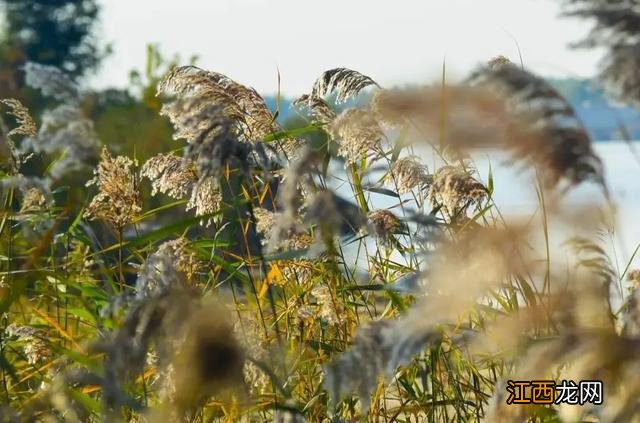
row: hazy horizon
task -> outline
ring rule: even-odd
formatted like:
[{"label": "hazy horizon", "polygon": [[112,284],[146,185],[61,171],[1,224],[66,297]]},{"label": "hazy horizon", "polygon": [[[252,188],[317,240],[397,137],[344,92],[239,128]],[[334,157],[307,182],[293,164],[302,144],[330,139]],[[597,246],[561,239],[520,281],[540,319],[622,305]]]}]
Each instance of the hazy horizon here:
[{"label": "hazy horizon", "polygon": [[517,62],[521,57],[529,69],[548,77],[589,77],[595,74],[600,51],[570,49],[568,44],[579,40],[587,34],[589,24],[560,16],[560,2],[548,0],[487,0],[481,3],[471,0],[434,1],[398,0],[391,5],[387,2],[355,0],[347,3],[334,0],[319,2],[297,2],[293,0],[222,0],[214,3],[186,0],[179,3],[144,0],[129,2],[101,0],[103,8],[98,34],[107,43],[112,43],[114,52],[103,64],[98,74],[90,79],[90,84],[97,88],[127,86],[129,71],[144,68],[147,44],[156,42],[167,57],[178,53],[185,62],[191,55],[199,55],[198,66],[221,72],[266,94],[277,92],[277,71],[281,73],[281,92],[287,95],[297,95],[307,91],[318,76],[326,69],[343,66],[359,70],[386,86],[426,82],[440,77],[443,61],[446,60],[448,78],[455,79],[491,57],[501,54]]}]

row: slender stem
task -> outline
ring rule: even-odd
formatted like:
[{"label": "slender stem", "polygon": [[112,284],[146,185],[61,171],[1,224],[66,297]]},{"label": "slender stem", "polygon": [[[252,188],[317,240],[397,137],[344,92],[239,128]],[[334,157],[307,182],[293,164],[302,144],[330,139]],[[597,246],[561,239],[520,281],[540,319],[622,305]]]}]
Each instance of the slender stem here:
[{"label": "slender stem", "polygon": [[118,238],[119,246],[118,251],[119,279],[119,283],[120,291],[123,292],[125,284],[123,268],[123,253],[122,249],[123,245],[123,227],[118,227]]},{"label": "slender stem", "polygon": [[362,185],[361,178],[355,165],[350,163],[349,167],[350,169],[357,200],[359,205],[364,212],[367,213],[369,212],[369,209]]}]

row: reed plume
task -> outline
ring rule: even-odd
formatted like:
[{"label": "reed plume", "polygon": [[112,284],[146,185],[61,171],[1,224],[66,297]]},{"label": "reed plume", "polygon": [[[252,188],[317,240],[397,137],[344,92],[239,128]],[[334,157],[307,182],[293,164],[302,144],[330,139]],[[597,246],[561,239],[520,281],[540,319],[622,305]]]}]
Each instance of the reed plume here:
[{"label": "reed plume", "polygon": [[31,326],[22,326],[12,323],[4,329],[4,333],[8,338],[13,338],[21,344],[24,355],[26,358],[28,363],[35,364],[40,362],[51,356],[50,347],[46,343],[47,334]]},{"label": "reed plume", "polygon": [[27,136],[28,137],[36,135],[37,131],[37,127],[35,122],[31,116],[28,109],[19,101],[15,99],[2,99],[0,103],[4,105],[9,109],[7,113],[16,120],[17,126],[3,134],[2,140],[4,143],[0,146],[2,157],[6,158],[10,168],[10,172],[14,174],[18,172],[22,159],[13,139],[17,135]]},{"label": "reed plume", "polygon": [[128,224],[132,223],[141,211],[141,201],[137,176],[133,169],[135,162],[124,156],[113,157],[105,147],[102,152],[100,163],[94,171],[94,178],[87,183],[87,185],[97,185],[99,192],[94,197],[85,212],[85,216],[91,220],[96,219],[104,220],[120,230]]},{"label": "reed plume", "polygon": [[183,283],[189,282],[197,271],[201,268],[201,264],[194,253],[189,248],[188,241],[184,238],[179,238],[174,240],[165,242],[160,245],[155,252],[146,259],[139,272],[137,277],[135,290],[137,299],[142,299],[153,296],[155,293],[170,289],[178,289],[183,287]]},{"label": "reed plume", "polygon": [[[184,66],[175,68],[162,79],[158,86],[158,94],[175,95],[179,98],[185,99],[190,97],[199,99],[201,107],[216,105],[220,106],[228,118],[238,125],[239,131],[245,140],[252,142],[258,142],[268,134],[275,132],[277,128],[274,118],[260,95],[252,88],[244,86],[219,73],[203,70],[193,66]],[[163,107],[163,114],[167,115],[172,121],[178,116],[178,103],[169,103]]]},{"label": "reed plume", "polygon": [[455,166],[444,166],[437,171],[433,177],[433,180],[429,187],[427,195],[434,205],[441,204],[450,216],[456,216],[460,213],[464,213],[469,206],[473,204],[479,205],[482,200],[488,196],[487,188],[481,183],[476,180],[463,168]]},{"label": "reed plume", "polygon": [[176,352],[173,364],[175,371],[175,394],[173,401],[176,408],[185,412],[222,390],[233,390],[243,382],[243,367],[245,360],[245,354],[240,344],[235,338],[232,325],[224,311],[221,304],[205,304],[198,305],[195,310],[191,310],[188,321],[184,326],[184,340]]},{"label": "reed plume", "polygon": [[593,150],[590,137],[584,126],[567,100],[562,96],[543,79],[532,74],[509,62],[494,61],[470,77],[471,83],[504,95],[510,110],[515,111],[515,121],[507,129],[510,145],[517,158],[530,158],[539,166],[549,171],[545,179],[548,186],[554,186],[563,178],[571,184],[576,184],[586,180],[592,180],[604,186],[604,178],[601,160]]},{"label": "reed plume", "polygon": [[325,100],[319,97],[310,96],[305,94],[300,97],[293,102],[293,105],[302,108],[306,108],[310,113],[315,123],[326,125],[331,124],[337,117],[336,113]]},{"label": "reed plume", "polygon": [[356,163],[364,159],[372,152],[377,154],[380,149],[380,143],[384,136],[384,133],[371,113],[365,110],[359,109],[347,109],[342,113],[333,121],[331,129],[334,139],[338,141],[339,145],[338,155],[342,157],[350,164]]},{"label": "reed plume", "polygon": [[[227,167],[238,168],[243,172],[247,171],[249,151],[247,146],[237,140],[231,129],[230,122],[224,115],[220,106],[202,106],[197,99],[194,103],[190,101],[186,107],[188,111],[179,115],[174,118],[174,122],[179,126],[192,128],[192,136],[185,152],[185,158],[195,164],[200,180],[209,177],[217,179],[221,177]],[[196,114],[191,116],[189,111],[196,109]]]},{"label": "reed plume", "polygon": [[369,86],[378,86],[378,84],[371,78],[356,71],[345,68],[336,68],[324,72],[315,82],[310,95],[310,99],[321,98],[328,94],[336,92],[336,101],[339,103],[343,102],[350,98],[357,96],[361,90]]},{"label": "reed plume", "polygon": [[401,220],[390,211],[385,209],[378,209],[369,212],[367,215],[368,225],[372,234],[384,242],[388,243],[393,240],[393,236],[402,229],[403,226]]},{"label": "reed plume", "polygon": [[[218,182],[212,177],[208,177],[200,180],[195,184],[185,210],[195,210],[195,216],[201,216],[216,215],[221,211],[221,207],[223,203],[222,196],[220,191]],[[205,225],[209,225],[213,221],[213,217],[206,220]]]},{"label": "reed plume", "polygon": [[175,199],[182,199],[190,195],[198,179],[198,175],[194,164],[190,161],[179,157],[170,153],[165,154],[160,154],[149,159],[142,167],[140,171],[140,175],[149,179],[152,185],[152,195],[159,193],[166,194]]},{"label": "reed plume", "polygon": [[616,97],[624,101],[636,104],[640,104],[640,79],[637,74],[637,70],[640,65],[639,57],[640,45],[638,38],[640,31],[640,13],[637,2],[633,0],[618,0],[614,1],[598,0],[563,0],[564,10],[564,15],[596,21],[587,38],[575,45],[579,47],[593,48],[598,46],[607,49],[606,55],[602,61],[599,77]]},{"label": "reed plume", "polygon": [[415,189],[427,189],[433,181],[433,175],[428,174],[428,170],[426,166],[422,164],[418,158],[414,156],[409,156],[398,159],[392,163],[387,175],[386,181],[394,181],[397,185],[398,192],[402,194],[410,192]]}]

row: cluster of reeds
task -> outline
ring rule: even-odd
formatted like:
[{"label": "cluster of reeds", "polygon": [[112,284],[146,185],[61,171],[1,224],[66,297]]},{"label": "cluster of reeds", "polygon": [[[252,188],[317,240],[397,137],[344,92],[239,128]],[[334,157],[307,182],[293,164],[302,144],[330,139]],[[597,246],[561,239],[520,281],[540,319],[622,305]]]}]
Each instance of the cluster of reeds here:
[{"label": "cluster of reeds", "polygon": [[[2,133],[3,158],[0,275],[1,421],[334,421],[567,420],[627,421],[638,416],[640,329],[638,272],[610,261],[598,235],[611,221],[605,176],[588,134],[566,101],[542,79],[499,57],[461,83],[400,90],[383,88],[366,75],[344,68],[329,70],[295,104],[307,122],[303,127],[282,128],[257,91],[220,74],[191,66],[174,68],[160,83],[158,93],[165,105],[162,111],[174,125],[177,148],[143,162],[111,152],[107,141],[88,187],[86,204],[68,204],[59,178],[98,157],[99,143],[76,100],[83,94],[59,70],[28,64],[26,81],[62,103],[35,121],[17,100],[3,100],[16,125]],[[494,147],[511,152],[515,163],[534,168],[541,209],[532,221],[502,215],[493,200],[495,181],[481,178],[473,159],[474,148]],[[601,405],[507,405],[507,380],[603,380],[606,397]],[[565,191],[589,180],[601,188],[603,198],[576,211],[562,203]],[[30,154],[53,154],[54,161],[42,177],[23,175]],[[150,210],[144,188],[166,201]]]}]

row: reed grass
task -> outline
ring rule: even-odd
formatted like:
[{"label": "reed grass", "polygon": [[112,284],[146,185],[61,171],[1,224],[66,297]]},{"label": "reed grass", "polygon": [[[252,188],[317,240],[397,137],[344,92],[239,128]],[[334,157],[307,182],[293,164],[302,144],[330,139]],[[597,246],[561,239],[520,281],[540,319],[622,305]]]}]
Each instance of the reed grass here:
[{"label": "reed grass", "polygon": [[[640,328],[638,308],[638,278],[632,262],[614,265],[599,234],[610,222],[605,176],[588,135],[566,101],[540,78],[502,59],[492,61],[459,86],[444,82],[415,90],[387,90],[365,75],[342,67],[325,72],[298,104],[304,125],[283,129],[256,91],[220,74],[193,67],[177,67],[160,82],[158,92],[181,148],[139,163],[133,158],[115,155],[106,143],[99,158],[92,126],[73,100],[83,94],[60,71],[34,64],[27,67],[29,83],[61,102],[40,118],[39,128],[19,102],[3,101],[17,121],[3,134],[9,154],[0,186],[3,202],[0,229],[0,356],[2,421],[375,421],[629,421],[638,419]],[[540,210],[534,220],[501,214],[492,194],[504,181],[482,180],[473,160],[473,148],[486,146],[503,148],[537,172]],[[606,396],[602,405],[506,405],[506,380],[603,380]],[[70,180],[86,199],[82,204],[72,202],[60,178],[87,163],[89,156],[99,160],[92,185],[76,178]],[[564,203],[565,192],[580,183],[596,183],[603,196],[578,211]],[[37,176],[21,174],[31,151],[49,159],[56,170]],[[341,101],[356,97],[362,100],[339,113],[329,102],[331,95]],[[143,190],[163,199],[162,206],[151,208]],[[363,101],[362,91],[373,91],[372,101]],[[425,150],[436,158],[429,164],[424,159]],[[65,138],[79,148],[64,149]],[[622,299],[612,301],[617,288]]]}]

